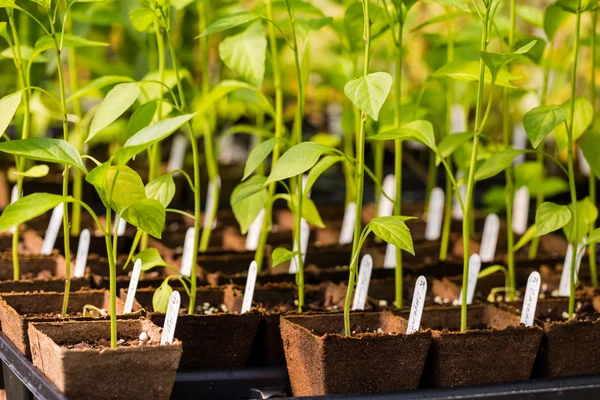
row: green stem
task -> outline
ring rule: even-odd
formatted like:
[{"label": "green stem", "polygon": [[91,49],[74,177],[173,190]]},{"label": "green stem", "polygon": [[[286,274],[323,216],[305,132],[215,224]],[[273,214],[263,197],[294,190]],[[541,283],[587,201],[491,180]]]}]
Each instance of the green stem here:
[{"label": "green stem", "polygon": [[[591,60],[590,94],[590,100],[595,110],[596,106],[596,80],[595,76],[596,70],[596,48],[597,36],[596,29],[598,17],[597,16],[597,10],[593,9],[592,14],[591,52],[590,56]],[[592,242],[589,246],[589,264],[591,280],[593,287],[598,287],[597,267],[596,258],[596,244]],[[596,204],[596,179],[594,173],[589,173],[589,197],[593,204]],[[587,134],[593,133],[595,128],[595,112],[592,115],[591,132]],[[591,231],[595,228],[595,222],[592,222],[588,230]]]},{"label": "green stem", "polygon": [[105,242],[107,250],[107,255],[109,263],[110,297],[110,319],[111,341],[111,348],[117,348],[117,331],[116,308],[116,261],[114,257],[114,253],[115,249],[111,240],[112,231],[111,226],[111,209],[107,207],[106,212]]},{"label": "green stem", "polygon": [[[401,123],[402,109],[402,100],[401,102],[402,88],[403,44],[403,23],[404,17],[398,7],[398,21],[399,19],[398,38],[396,48],[395,89],[395,123],[396,127],[400,127]],[[402,192],[402,140],[394,140],[395,157],[394,166],[395,182],[394,215],[401,216]],[[396,247],[395,252],[396,265],[395,266],[395,306],[400,309],[403,307],[403,262],[401,249]]]}]

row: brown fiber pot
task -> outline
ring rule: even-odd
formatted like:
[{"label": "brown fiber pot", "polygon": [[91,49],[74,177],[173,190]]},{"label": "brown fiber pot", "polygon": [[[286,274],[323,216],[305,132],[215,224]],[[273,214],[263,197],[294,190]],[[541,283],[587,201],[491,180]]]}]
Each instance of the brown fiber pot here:
[{"label": "brown fiber pot", "polygon": [[460,307],[431,307],[424,310],[421,323],[423,327],[434,329],[432,336],[433,340],[423,376],[423,385],[429,387],[444,387],[463,386],[525,380],[530,378],[533,366],[543,333],[540,327],[526,327],[520,325],[520,318],[517,314],[486,304],[475,304],[468,307],[467,323],[470,329],[465,332],[460,332]]},{"label": "brown fiber pot", "polygon": [[[27,357],[31,356],[27,332],[29,322],[51,322],[63,320],[59,316],[62,309],[64,294],[55,292],[46,292],[44,293],[8,293],[0,295],[0,320],[2,331],[13,344]],[[84,291],[70,293],[68,313],[72,315],[82,313],[84,305],[92,305],[98,308],[108,310],[110,309],[110,301],[109,292],[104,290],[86,290]],[[124,302],[117,298],[117,314],[122,314]],[[95,318],[79,316],[73,316],[67,319],[78,320],[91,320]]]},{"label": "brown fiber pot", "polygon": [[306,314],[285,316],[281,318],[281,331],[291,385],[294,396],[314,396],[346,393],[381,392],[414,389],[418,387],[427,354],[431,341],[431,335],[429,331],[406,335],[407,321],[403,318],[387,312],[356,312],[351,315],[352,325],[375,330],[380,327],[386,332],[396,332],[388,334],[365,333],[347,337],[338,334],[343,327],[343,314]]},{"label": "brown fiber pot", "polygon": [[160,345],[161,329],[147,319],[118,320],[117,328],[119,338],[138,338],[142,332],[146,332],[150,339],[147,345],[134,345],[125,347],[94,349],[67,348],[60,344],[73,343],[101,338],[106,340],[110,339],[110,321],[78,321],[43,323],[31,323],[29,329],[33,364],[70,399],[85,399],[89,400],[112,399],[140,400],[147,399],[169,399],[182,352],[181,342],[175,339],[173,344]]}]

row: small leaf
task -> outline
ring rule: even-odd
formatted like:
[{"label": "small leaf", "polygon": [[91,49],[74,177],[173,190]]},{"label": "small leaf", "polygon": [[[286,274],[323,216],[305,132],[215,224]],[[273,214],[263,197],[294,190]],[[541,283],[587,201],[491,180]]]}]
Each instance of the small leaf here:
[{"label": "small leaf", "polygon": [[[445,77],[466,82],[474,82],[479,81],[480,74],[479,71],[479,61],[455,61],[446,64],[434,72],[431,76],[435,78],[438,77]],[[518,77],[512,75],[505,70],[501,70],[496,78],[495,83],[496,86],[514,88],[510,81],[518,79]],[[492,83],[492,77],[490,71],[485,69],[484,81],[487,85]]]},{"label": "small leaf", "polygon": [[119,215],[122,210],[137,201],[146,199],[145,189],[141,178],[136,171],[124,165],[119,167],[115,166],[109,166],[105,173],[105,178],[104,189],[107,199],[110,199],[111,205]]},{"label": "small leaf", "polygon": [[274,137],[260,143],[253,148],[249,155],[245,166],[243,180],[247,179],[258,167],[272,152],[277,140],[275,137]]},{"label": "small leaf", "polygon": [[87,182],[93,185],[100,197],[105,207],[110,207],[107,200],[106,191],[106,180],[108,172],[111,166],[112,158],[104,163],[96,167],[89,172],[85,178]]},{"label": "small leaf", "polygon": [[145,189],[146,197],[152,199],[156,200],[161,203],[164,207],[168,207],[172,200],[175,194],[176,190],[176,186],[173,177],[173,172],[169,172],[153,180],[146,184]]},{"label": "small leaf", "polygon": [[[475,135],[471,132],[465,132],[463,133],[456,133],[447,135],[439,142],[438,146],[438,150],[441,157],[446,158],[450,156],[454,151],[461,147],[466,143],[470,141]],[[438,165],[441,161],[438,156],[436,159],[436,165]]]},{"label": "small leaf", "polygon": [[[325,228],[325,226],[314,203],[311,199],[307,197],[303,197],[302,204],[302,216],[308,223],[316,226],[321,228]],[[293,198],[295,202],[297,200],[297,196],[288,198],[288,206],[291,211],[293,207],[291,206],[290,202]]]},{"label": "small leaf", "polygon": [[154,312],[162,313],[166,313],[168,308],[169,300],[173,290],[168,283],[169,279],[168,276],[159,287],[155,291],[153,295],[152,303]]},{"label": "small leaf", "polygon": [[155,18],[154,12],[150,9],[146,7],[140,7],[132,10],[129,14],[129,18],[131,23],[135,29],[141,32],[146,32],[150,27],[153,23]]},{"label": "small leaf", "polygon": [[198,36],[196,38],[228,30],[233,28],[255,20],[261,16],[250,12],[240,12],[235,14],[224,17],[217,20],[210,24],[208,28]]},{"label": "small leaf", "polygon": [[369,226],[376,236],[400,249],[408,252],[414,256],[414,249],[413,242],[410,231],[405,222],[407,220],[411,217],[393,216],[388,217],[378,217],[374,218],[370,221]]},{"label": "small leaf", "polygon": [[66,100],[69,102],[80,98],[91,93],[99,90],[107,86],[128,82],[134,82],[134,79],[126,76],[107,75],[98,78],[90,82],[73,94]]},{"label": "small leaf", "polygon": [[266,178],[263,176],[256,175],[236,186],[232,192],[230,203],[234,214],[239,224],[242,234],[246,234],[250,226],[264,207],[269,198],[268,192],[265,186]]},{"label": "small leaf", "polygon": [[159,201],[152,199],[143,199],[132,203],[128,206],[120,213],[120,217],[124,219],[129,223],[152,236],[159,239],[162,237],[162,233],[166,218],[166,213],[165,208]]},{"label": "small leaf", "polygon": [[312,142],[304,142],[294,146],[284,153],[274,166],[266,183],[279,181],[302,174],[314,166],[322,154],[333,152],[337,150],[331,147]]},{"label": "small leaf", "polygon": [[493,53],[485,51],[480,51],[481,58],[484,62],[491,72],[492,76],[492,83],[494,83],[500,71],[517,57],[526,53],[536,44],[536,40],[533,40],[526,45],[520,48],[513,52],[507,53]]},{"label": "small leaf", "polygon": [[[589,230],[591,224],[595,222],[598,216],[598,211],[594,203],[587,197],[576,203],[577,210],[576,215],[577,221],[577,232],[573,232],[573,218],[563,227],[563,231],[569,243],[575,242],[579,243]],[[573,206],[571,203],[568,207],[573,216]]]},{"label": "small leaf", "polygon": [[569,13],[565,11],[560,7],[555,4],[552,4],[545,9],[544,16],[543,27],[549,42],[553,43],[556,33],[561,27],[567,23],[570,17]]},{"label": "small leaf", "polygon": [[4,133],[8,127],[14,116],[21,102],[22,98],[22,92],[21,90],[14,93],[8,95],[0,99],[0,135]]},{"label": "small leaf", "polygon": [[600,179],[600,134],[595,132],[590,131],[582,137],[580,144],[580,148],[582,149],[584,156],[596,178]]},{"label": "small leaf", "polygon": [[138,254],[133,258],[142,260],[142,271],[147,271],[158,266],[169,267],[169,265],[162,257],[159,252],[156,248],[147,248]]},{"label": "small leaf", "polygon": [[0,143],[0,151],[17,156],[32,160],[68,165],[78,168],[87,174],[87,170],[76,148],[69,143],[61,139],[43,138],[28,138],[24,139],[7,141]]},{"label": "small leaf", "polygon": [[299,251],[293,252],[287,249],[280,247],[278,247],[273,251],[272,256],[272,267],[275,267],[285,262],[289,261],[300,253]]},{"label": "small leaf", "polygon": [[141,87],[139,83],[125,83],[117,85],[109,92],[98,108],[90,126],[90,132],[85,142],[88,142],[99,132],[117,119],[130,108],[140,95]]},{"label": "small leaf", "polygon": [[150,125],[152,122],[157,109],[157,104],[154,100],[144,104],[135,111],[129,120],[127,125],[126,132],[126,136],[129,138],[142,129]]},{"label": "small leaf", "polygon": [[597,228],[592,231],[589,234],[585,243],[584,247],[587,246],[592,243],[596,243],[600,241],[600,228]]},{"label": "small leaf", "polygon": [[543,202],[537,210],[535,221],[536,231],[536,236],[542,236],[548,233],[556,231],[566,225],[571,220],[571,214],[569,207],[560,205],[550,202]]},{"label": "small leaf", "polygon": [[540,106],[533,109],[526,113],[523,120],[524,127],[531,143],[534,148],[537,148],[543,141],[554,129],[565,121],[567,114],[563,108],[556,105],[550,106]]},{"label": "small leaf", "polygon": [[426,0],[426,2],[436,3],[445,6],[449,7],[453,7],[462,11],[466,12],[470,12],[469,6],[469,2],[465,0]]},{"label": "small leaf", "polygon": [[69,199],[62,196],[45,193],[35,193],[23,197],[19,199],[14,203],[7,206],[0,217],[0,231],[6,231],[13,227],[24,223],[47,212],[62,203]]},{"label": "small leaf", "polygon": [[219,45],[219,51],[220,57],[227,67],[239,74],[247,81],[260,88],[264,77],[267,42],[264,27],[259,23],[255,23],[242,33],[225,38]]},{"label": "small leaf", "polygon": [[344,90],[346,95],[356,107],[377,122],[379,112],[389,94],[393,80],[391,76],[387,73],[382,72],[370,73],[365,77],[356,78],[350,81],[345,85]]},{"label": "small leaf", "polygon": [[408,140],[420,142],[428,147],[436,153],[438,150],[435,141],[433,126],[429,121],[423,120],[416,120],[397,128],[396,128],[368,137],[369,140]]},{"label": "small leaf", "polygon": [[[62,42],[62,48],[70,48],[93,47],[108,47],[110,43],[89,40],[82,37],[70,34],[66,34],[62,35],[57,32],[56,37],[59,46]],[[53,36],[45,35],[40,38],[36,42],[34,47],[37,52],[40,52],[56,48]]]},{"label": "small leaf", "polygon": [[16,176],[19,175],[24,177],[35,178],[39,178],[43,177],[47,175],[49,171],[49,167],[44,164],[40,164],[42,165],[37,165],[33,166],[26,171],[22,172],[18,172],[15,168],[9,170],[9,176],[12,180],[13,176],[16,180]]},{"label": "small leaf", "polygon": [[484,180],[496,175],[507,168],[517,156],[523,153],[523,151],[509,148],[502,151],[495,153],[481,164],[481,165],[477,170],[475,174],[475,181]]},{"label": "small leaf", "polygon": [[536,237],[536,228],[535,224],[531,226],[527,229],[527,230],[521,237],[515,245],[513,249],[515,251],[519,250]]},{"label": "small leaf", "polygon": [[478,275],[478,279],[480,279],[491,275],[498,272],[502,272],[505,276],[506,278],[507,274],[507,270],[504,266],[500,265],[493,265],[491,266],[486,268],[480,271]]},{"label": "small leaf", "polygon": [[310,170],[308,174],[306,182],[303,188],[304,193],[305,197],[308,194],[318,178],[328,169],[334,164],[338,162],[342,162],[346,160],[344,156],[334,155],[327,155],[317,162]]},{"label": "small leaf", "polygon": [[[574,142],[580,138],[588,129],[592,122],[594,113],[594,109],[588,99],[582,96],[579,96],[575,98],[574,110],[575,109],[573,121],[572,135],[572,139]],[[560,124],[554,131],[554,135],[559,151],[563,151],[567,148],[568,140],[566,128],[565,124]],[[571,121],[570,112],[570,100],[567,100],[562,106],[567,113],[566,120]]]}]

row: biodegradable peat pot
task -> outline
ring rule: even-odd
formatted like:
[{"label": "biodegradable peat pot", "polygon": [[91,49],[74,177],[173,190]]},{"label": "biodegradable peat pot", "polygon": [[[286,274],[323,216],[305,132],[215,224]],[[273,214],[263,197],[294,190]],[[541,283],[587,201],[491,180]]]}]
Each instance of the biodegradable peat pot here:
[{"label": "biodegradable peat pot", "polygon": [[[129,400],[156,399],[169,399],[182,352],[181,342],[176,340],[171,344],[160,345],[161,329],[145,318],[135,320],[119,320],[117,324],[118,338],[127,340],[126,346],[120,346],[115,349],[109,347],[93,348],[74,348],[75,345],[89,340],[95,342],[100,339],[110,341],[110,321],[80,321],[32,323],[29,328],[33,364],[70,399],[125,399]],[[140,344],[138,337],[143,331],[150,337],[146,344]]]},{"label": "biodegradable peat pot", "polygon": [[[64,293],[52,292],[42,293],[8,293],[0,295],[0,320],[2,331],[13,344],[27,357],[31,355],[27,333],[27,329],[30,322],[50,322],[63,320],[59,316],[62,310]],[[80,320],[92,320],[92,317],[84,317],[82,313],[85,305],[91,305],[101,309],[110,310],[110,299],[109,292],[104,290],[86,290],[70,293],[67,319]],[[117,313],[121,314],[125,303],[117,298]],[[140,315],[134,314],[135,319]]]},{"label": "biodegradable peat pot", "polygon": [[[54,278],[64,278],[66,275],[66,267],[65,260],[55,249],[52,254],[47,256],[34,254],[19,254],[20,279],[36,279],[40,280]],[[0,253],[0,280],[13,280],[13,263],[11,251],[5,251]]]},{"label": "biodegradable peat pot", "polygon": [[281,318],[281,331],[291,385],[294,396],[314,396],[346,393],[381,392],[414,389],[418,387],[427,354],[431,341],[431,332],[427,331],[406,335],[407,321],[403,318],[388,312],[352,312],[351,320],[353,328],[357,326],[374,331],[380,328],[389,333],[363,333],[348,337],[338,334],[343,328],[343,313],[289,315]]},{"label": "biodegradable peat pot", "polygon": [[536,356],[543,334],[542,329],[536,326],[528,327],[520,325],[520,318],[517,314],[486,304],[474,304],[469,306],[467,320],[470,329],[465,332],[460,332],[460,307],[431,307],[424,310],[421,323],[423,327],[435,329],[432,334],[433,340],[423,376],[423,385],[430,387],[444,387],[463,386],[525,380],[530,378]]}]

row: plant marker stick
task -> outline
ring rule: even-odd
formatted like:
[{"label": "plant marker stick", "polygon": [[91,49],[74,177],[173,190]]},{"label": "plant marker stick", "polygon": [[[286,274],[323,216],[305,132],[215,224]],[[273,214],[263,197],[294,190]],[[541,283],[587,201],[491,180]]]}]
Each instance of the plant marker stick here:
[{"label": "plant marker stick", "polygon": [[396,265],[395,248],[396,247],[388,243],[386,247],[386,250],[384,258],[384,265],[383,265],[385,269],[394,269]]},{"label": "plant marker stick", "polygon": [[[517,150],[526,150],[528,141],[528,139],[523,123],[519,123],[514,126],[513,131],[513,147]],[[512,165],[517,165],[522,164],[525,160],[525,154],[520,154],[513,160]]]},{"label": "plant marker stick", "polygon": [[518,235],[523,235],[527,229],[528,218],[529,210],[529,205],[530,195],[529,191],[527,187],[523,186],[515,192],[514,207],[514,213],[512,227],[514,233]]},{"label": "plant marker stick", "polygon": [[169,172],[183,168],[184,156],[187,145],[187,140],[184,135],[179,134],[179,135],[174,136],[171,148],[167,170]]},{"label": "plant marker stick", "polygon": [[466,131],[466,123],[465,112],[464,107],[460,104],[453,104],[451,108],[451,127],[450,132],[451,134],[456,133],[462,133]]},{"label": "plant marker stick", "polygon": [[498,238],[500,225],[499,217],[493,213],[486,217],[484,226],[480,248],[480,256],[482,262],[491,262],[494,260],[495,256]]},{"label": "plant marker stick", "polygon": [[[10,203],[12,204],[18,200],[18,186],[16,185],[14,185],[11,191],[11,196]],[[15,233],[16,227],[13,227],[9,229],[9,231],[12,235],[13,234]]]},{"label": "plant marker stick", "polygon": [[355,221],[356,217],[356,202],[350,202],[346,207],[341,228],[340,230],[339,243],[341,245],[351,244],[353,239]]},{"label": "plant marker stick", "polygon": [[142,267],[142,261],[138,258],[135,262],[133,268],[128,289],[127,295],[123,311],[123,314],[131,313],[133,305],[141,271]]},{"label": "plant marker stick", "polygon": [[393,213],[394,205],[393,201],[395,198],[395,178],[393,174],[388,174],[384,179],[382,186],[383,191],[389,198],[389,199],[385,196],[383,194],[380,196],[378,208],[378,217],[384,217],[391,216]]},{"label": "plant marker stick", "polygon": [[250,226],[246,237],[245,248],[249,251],[253,251],[257,250],[260,238],[261,231],[265,214],[265,209],[263,208],[259,213],[255,219]]},{"label": "plant marker stick", "polygon": [[539,272],[535,271],[530,274],[528,279],[520,322],[525,325],[529,327],[533,326],[541,283],[541,278]]},{"label": "plant marker stick", "polygon": [[180,272],[183,276],[190,277],[192,269],[192,254],[194,250],[193,247],[195,228],[191,227],[186,231],[182,256],[180,268]]},{"label": "plant marker stick", "polygon": [[[480,270],[481,266],[481,257],[477,254],[472,254],[469,259],[469,269],[467,293],[467,305],[471,304],[473,299]],[[462,288],[459,297],[459,299],[462,298]]]},{"label": "plant marker stick", "polygon": [[75,268],[74,269],[74,278],[80,278],[84,276],[86,267],[89,250],[90,240],[90,233],[88,229],[83,229],[80,234],[79,242],[77,251]]},{"label": "plant marker stick", "polygon": [[[209,182],[207,192],[206,203],[206,207],[204,216],[203,227],[207,228],[206,227],[214,211],[214,206],[215,206],[214,202],[215,192],[221,188],[221,179],[218,175],[215,180]],[[213,221],[212,229],[216,228],[217,220],[216,216]]]},{"label": "plant marker stick", "polygon": [[583,176],[589,177],[591,172],[591,168],[584,155],[583,152],[579,146],[578,148],[578,154],[577,156],[579,168],[580,171]]},{"label": "plant marker stick", "polygon": [[426,295],[427,289],[427,279],[423,276],[419,276],[416,282],[410,312],[406,334],[411,334],[418,331],[420,327],[421,319]]},{"label": "plant marker stick", "polygon": [[248,273],[245,289],[243,300],[243,303],[241,311],[242,314],[247,312],[251,309],[252,303],[255,287],[257,275],[257,265],[256,261],[252,261],[249,268]]},{"label": "plant marker stick", "polygon": [[[563,266],[559,288],[559,296],[566,297],[570,297],[571,292],[570,279],[571,269],[572,265],[573,249],[573,245],[570,244],[567,249],[564,261]],[[586,237],[584,237],[577,247],[576,269],[575,276],[575,282],[577,282],[577,278],[584,253],[582,245],[586,242]]]},{"label": "plant marker stick", "polygon": [[41,250],[41,255],[50,255],[54,247],[60,225],[63,217],[64,203],[62,203],[55,207],[52,213],[48,228],[47,228]]},{"label": "plant marker stick", "polygon": [[425,235],[425,239],[431,241],[438,240],[441,235],[442,222],[443,218],[445,194],[441,188],[437,187],[432,190],[430,197]]},{"label": "plant marker stick", "polygon": [[[464,183],[458,186],[459,194],[455,193],[454,196],[452,211],[452,215],[453,219],[458,220],[463,220],[463,213],[457,196],[460,195],[464,202],[466,198],[467,192],[467,187]],[[462,179],[464,175],[463,171],[458,171],[456,175],[456,179],[457,183],[461,178]]]},{"label": "plant marker stick", "polygon": [[[302,218],[301,223],[300,235],[301,247],[300,255],[296,255],[290,262],[289,273],[294,274],[298,272],[298,257],[301,256],[303,261],[305,260],[307,251],[308,244],[310,232],[310,229],[308,224],[304,218]],[[296,252],[298,251],[297,246],[297,242],[295,239],[294,244],[293,251]]]},{"label": "plant marker stick", "polygon": [[168,344],[172,344],[174,337],[177,320],[180,306],[181,299],[180,295],[178,291],[173,291],[169,298],[169,302],[167,312],[165,318],[161,340],[161,345]]},{"label": "plant marker stick", "polygon": [[371,256],[367,254],[362,259],[360,264],[359,275],[357,283],[354,294],[352,310],[364,310],[365,305],[366,303],[373,265],[373,261]]},{"label": "plant marker stick", "polygon": [[115,217],[114,225],[116,226],[115,230],[115,234],[120,237],[124,235],[126,230],[126,226],[127,222],[123,219],[120,218],[118,214],[116,214]]}]

